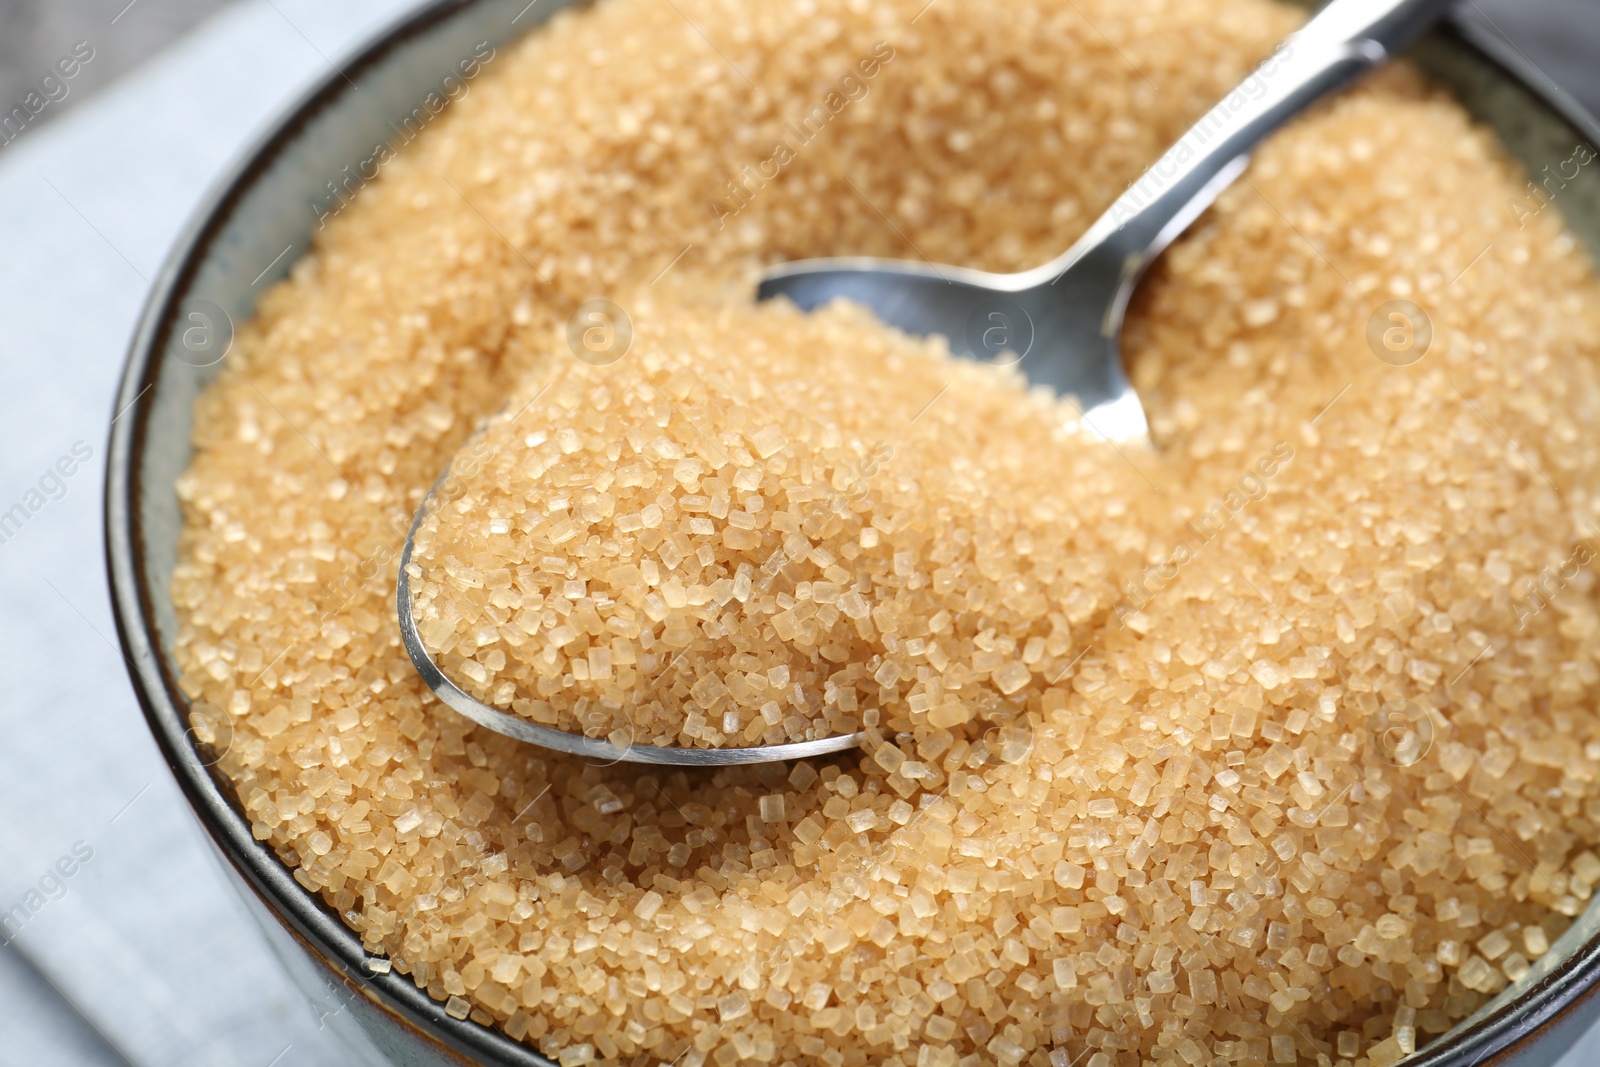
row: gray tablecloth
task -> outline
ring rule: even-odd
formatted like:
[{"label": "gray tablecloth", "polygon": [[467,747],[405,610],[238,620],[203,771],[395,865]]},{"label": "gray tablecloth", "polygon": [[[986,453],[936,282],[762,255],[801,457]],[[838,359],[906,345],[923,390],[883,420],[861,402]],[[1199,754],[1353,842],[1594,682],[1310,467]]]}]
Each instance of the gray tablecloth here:
[{"label": "gray tablecloth", "polygon": [[113,388],[145,290],[193,205],[226,164],[301,90],[408,5],[400,0],[258,0],[233,7],[111,91],[0,148],[0,504],[0,515],[22,503],[27,520],[0,525],[0,640],[12,678],[0,714],[0,937],[13,943],[0,951],[0,1064],[115,1063],[115,1053],[72,1030],[28,961],[74,1003],[126,1060],[144,1067],[261,1067],[345,1062],[311,1005],[287,983],[240,906],[151,742],[128,684],[107,606],[100,538],[101,462]]},{"label": "gray tablecloth", "polygon": [[[20,502],[29,514],[19,528],[0,527],[0,634],[13,679],[0,710],[0,919],[0,997],[0,1067],[129,1062],[144,1067],[269,1067],[346,1062],[310,1004],[290,988],[238,904],[148,737],[127,682],[109,618],[100,549],[100,464],[115,379],[146,285],[200,194],[226,164],[294,95],[408,5],[404,0],[253,0],[230,9],[117,88],[0,150],[0,516]],[[1600,1036],[1593,1034],[1563,1062],[1568,1067],[1600,1062]],[[1514,37],[1520,23],[1508,0],[1483,5]],[[84,1014],[104,1040],[70,1016],[62,998]],[[1598,31],[1600,11],[1583,8]]]}]

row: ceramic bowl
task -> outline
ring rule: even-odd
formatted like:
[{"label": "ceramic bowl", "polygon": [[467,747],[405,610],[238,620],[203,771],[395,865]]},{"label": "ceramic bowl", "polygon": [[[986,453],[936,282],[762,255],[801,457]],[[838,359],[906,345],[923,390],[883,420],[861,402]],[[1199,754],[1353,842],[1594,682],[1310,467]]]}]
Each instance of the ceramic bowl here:
[{"label": "ceramic bowl", "polygon": [[[540,23],[571,0],[443,0],[428,4],[383,33],[296,103],[204,199],[153,285],[129,354],[110,431],[105,508],[106,547],[115,615],[137,694],[159,746],[200,821],[287,968],[360,1062],[425,1066],[466,1063],[531,1067],[550,1061],[488,1026],[453,1018],[401,973],[375,974],[358,938],[319,898],[304,890],[269,848],[254,839],[228,780],[214,771],[215,750],[195,737],[171,652],[177,624],[169,593],[181,523],[174,482],[189,463],[193,403],[217,371],[228,322],[250,318],[258,296],[303,254],[332,200],[330,187],[369,167],[375,148],[430,112],[429,99],[477,48],[497,46]],[[1521,981],[1406,1062],[1421,1067],[1551,1064],[1600,1014],[1600,908],[1591,907]],[[1570,157],[1576,145],[1600,142],[1600,126],[1502,37],[1471,24],[1455,21],[1437,30],[1413,50],[1413,57],[1462,101],[1533,174]],[[1600,182],[1589,168],[1559,194],[1558,208],[1592,251],[1600,252]]]}]

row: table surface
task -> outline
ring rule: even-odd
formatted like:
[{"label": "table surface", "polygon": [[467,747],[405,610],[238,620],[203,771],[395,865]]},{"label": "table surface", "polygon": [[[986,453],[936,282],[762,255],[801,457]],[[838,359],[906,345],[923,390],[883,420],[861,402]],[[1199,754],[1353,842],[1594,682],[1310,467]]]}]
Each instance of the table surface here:
[{"label": "table surface", "polygon": [[[234,156],[300,91],[413,4],[407,0],[251,0],[229,7],[117,86],[0,150],[0,364],[5,373],[0,424],[0,513],[23,499],[60,457],[89,448],[94,454],[0,549],[0,645],[28,669],[13,675],[10,699],[0,704],[0,811],[0,917],[22,905],[25,921],[0,951],[0,1067],[131,1064],[140,1067],[283,1067],[347,1062],[321,1017],[337,1005],[314,1005],[289,984],[252,925],[154,748],[130,690],[110,617],[100,552],[101,455],[116,377],[148,283],[197,199]],[[1600,7],[1590,0],[1466,0],[1472,12],[1505,32],[1553,78],[1600,106]],[[1600,1063],[1600,1030],[1563,1059],[1561,1067]]]}]

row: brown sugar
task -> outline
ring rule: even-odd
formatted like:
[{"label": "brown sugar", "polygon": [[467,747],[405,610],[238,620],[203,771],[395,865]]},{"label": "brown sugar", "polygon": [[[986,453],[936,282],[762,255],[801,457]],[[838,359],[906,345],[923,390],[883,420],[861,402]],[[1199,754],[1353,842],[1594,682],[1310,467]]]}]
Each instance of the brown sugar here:
[{"label": "brown sugar", "polygon": [[[1056,255],[1191,121],[1295,25],[1296,14],[1257,0],[1052,0],[1007,12],[969,0],[745,6],[706,0],[599,0],[516,43],[340,213],[240,335],[224,373],[199,401],[174,599],[182,680],[205,736],[232,736],[221,762],[256,833],[381,956],[444,1004],[569,1063],[1044,1065],[1392,1064],[1519,979],[1586,905],[1600,876],[1600,644],[1591,573],[1600,468],[1600,287],[1556,211],[1508,213],[1523,181],[1456,104],[1396,69],[1284,130],[1145,282],[1131,312],[1124,351],[1151,418],[1154,448],[1118,451],[1062,426],[1063,402],[1027,392],[1014,372],[959,364],[844,307],[811,316],[750,303],[761,265],[811,255],[873,253],[1020,270]],[[697,745],[862,726],[868,744],[833,760],[693,773],[584,765],[475,728],[431,698],[398,645],[392,574],[405,527],[437,473],[482,425],[515,446],[490,500],[437,531],[479,621],[434,633],[436,648],[483,665],[483,693],[531,716],[605,730],[608,701],[653,706],[644,732]],[[564,333],[574,307],[599,295],[627,308],[637,331],[630,354],[604,369],[575,360]],[[1389,301],[1411,301],[1432,321],[1427,355],[1405,367],[1375,356],[1368,325]],[[493,576],[474,539],[515,534],[522,562]]]}]

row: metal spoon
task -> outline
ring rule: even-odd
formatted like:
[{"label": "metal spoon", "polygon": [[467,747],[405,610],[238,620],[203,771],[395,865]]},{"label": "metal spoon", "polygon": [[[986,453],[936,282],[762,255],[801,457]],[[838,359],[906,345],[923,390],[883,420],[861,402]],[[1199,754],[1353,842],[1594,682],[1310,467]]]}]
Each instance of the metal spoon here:
[{"label": "metal spoon", "polygon": [[882,322],[916,335],[943,334],[956,354],[1011,364],[1023,359],[1028,379],[1076,397],[1087,424],[1102,437],[1117,442],[1147,437],[1145,413],[1119,359],[1119,338],[1129,297],[1146,268],[1246,167],[1249,152],[1267,136],[1311,104],[1375,68],[1422,31],[1447,5],[1448,0],[1332,0],[1170,148],[1060,258],[1028,271],[1004,274],[926,263],[856,257],[799,261],[770,269],[758,287],[758,300],[785,296],[806,311],[841,297],[869,306]]},{"label": "metal spoon", "polygon": [[[1026,358],[1030,379],[1077,397],[1087,424],[1108,440],[1124,441],[1148,435],[1143,409],[1119,362],[1118,341],[1129,296],[1148,264],[1244,170],[1250,149],[1304,108],[1376,67],[1425,28],[1449,0],[1333,0],[1180,139],[1060,258],[1027,272],[998,274],[950,266],[861,258],[814,260],[788,264],[770,271],[759,286],[758,300],[784,295],[806,310],[841,296],[869,306],[884,323],[915,334],[944,334],[955,354],[1014,361]],[[624,745],[544,727],[479,702],[442,674],[418,635],[408,570],[416,535],[444,475],[415,513],[401,554],[395,600],[403,645],[424,682],[450,708],[492,730],[545,748],[600,760],[691,766],[718,766],[798,759],[841,751],[860,744],[862,733],[768,746],[706,749]]]}]

